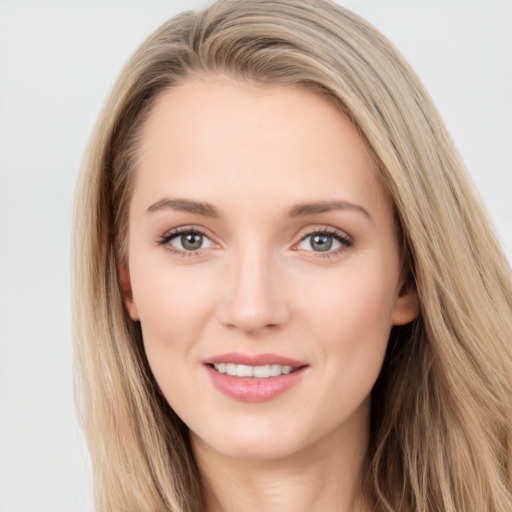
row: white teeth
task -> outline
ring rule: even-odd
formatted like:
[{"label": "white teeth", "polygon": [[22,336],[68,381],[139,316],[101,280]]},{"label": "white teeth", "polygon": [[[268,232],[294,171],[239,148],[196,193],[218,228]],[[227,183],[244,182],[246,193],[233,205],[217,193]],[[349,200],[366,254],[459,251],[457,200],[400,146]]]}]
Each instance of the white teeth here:
[{"label": "white teeth", "polygon": [[237,372],[237,366],[236,364],[228,363],[226,365],[226,372],[227,374],[232,376],[236,376]]},{"label": "white teeth", "polygon": [[252,377],[253,375],[253,367],[244,365],[237,365],[236,374],[239,377]]},{"label": "white teeth", "polygon": [[284,374],[288,374],[292,371],[292,367],[287,365],[286,365],[282,367],[281,372]]},{"label": "white teeth", "polygon": [[293,367],[288,365],[280,365],[276,364],[259,366],[239,365],[231,363],[219,363],[217,364],[213,364],[214,368],[220,373],[225,373],[231,376],[265,378],[275,377],[292,373]]},{"label": "white teeth", "polygon": [[268,378],[271,376],[270,365],[267,365],[263,366],[255,366],[253,370],[253,376],[259,378]]},{"label": "white teeth", "polygon": [[273,364],[271,365],[270,366],[270,376],[274,377],[275,376],[279,376],[281,373],[282,369],[281,365]]}]

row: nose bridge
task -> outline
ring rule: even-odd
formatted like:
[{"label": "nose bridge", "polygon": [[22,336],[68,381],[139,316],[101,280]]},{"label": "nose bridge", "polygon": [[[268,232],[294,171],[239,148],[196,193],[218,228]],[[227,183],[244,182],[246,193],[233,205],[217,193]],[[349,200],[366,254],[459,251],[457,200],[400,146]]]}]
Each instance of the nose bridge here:
[{"label": "nose bridge", "polygon": [[221,320],[227,325],[235,326],[247,332],[254,332],[266,327],[275,327],[284,323],[288,317],[288,307],[286,303],[281,275],[276,255],[270,247],[255,240],[248,240],[232,251],[227,276],[225,300],[221,306]]}]

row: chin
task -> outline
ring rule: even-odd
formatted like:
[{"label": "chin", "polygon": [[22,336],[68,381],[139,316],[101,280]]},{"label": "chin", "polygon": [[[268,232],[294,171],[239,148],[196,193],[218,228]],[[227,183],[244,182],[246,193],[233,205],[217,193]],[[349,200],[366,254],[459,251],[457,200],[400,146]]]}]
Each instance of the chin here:
[{"label": "chin", "polygon": [[246,419],[242,428],[236,428],[233,424],[231,428],[224,428],[220,426],[216,430],[211,429],[207,432],[191,433],[192,445],[198,449],[217,452],[218,454],[232,459],[262,461],[276,460],[290,457],[302,451],[313,442],[305,433],[295,432],[281,422],[277,424],[265,424],[260,421],[251,421]]},{"label": "chin", "polygon": [[228,443],[220,443],[209,444],[210,449],[217,451],[221,455],[230,459],[252,461],[273,461],[290,457],[300,451],[296,445],[288,439],[286,443],[278,442],[283,440],[257,439],[253,438],[251,439],[233,439]]}]

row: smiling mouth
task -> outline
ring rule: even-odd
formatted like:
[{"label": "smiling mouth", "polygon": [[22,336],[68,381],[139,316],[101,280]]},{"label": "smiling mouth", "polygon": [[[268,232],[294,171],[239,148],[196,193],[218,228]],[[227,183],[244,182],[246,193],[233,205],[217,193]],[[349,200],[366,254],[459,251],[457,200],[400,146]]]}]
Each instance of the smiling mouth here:
[{"label": "smiling mouth", "polygon": [[293,367],[289,365],[272,364],[266,365],[253,366],[241,364],[227,363],[217,363],[208,365],[219,373],[235,377],[248,378],[259,378],[263,379],[282,376],[280,375],[287,375],[299,369],[301,367]]},{"label": "smiling mouth", "polygon": [[237,401],[253,403],[264,402],[274,399],[298,384],[306,374],[310,365],[301,361],[277,354],[264,353],[258,354],[248,354],[233,352],[210,358],[203,363],[215,388],[228,397]]}]

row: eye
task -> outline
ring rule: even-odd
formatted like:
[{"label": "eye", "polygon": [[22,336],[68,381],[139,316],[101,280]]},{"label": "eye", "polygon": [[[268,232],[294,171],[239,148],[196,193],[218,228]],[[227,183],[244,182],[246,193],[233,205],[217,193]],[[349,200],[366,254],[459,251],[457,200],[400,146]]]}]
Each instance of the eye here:
[{"label": "eye", "polygon": [[316,231],[303,237],[297,246],[301,250],[311,251],[320,253],[335,252],[338,250],[352,246],[352,240],[341,232],[336,231],[332,232],[323,230],[325,231]]},{"label": "eye", "polygon": [[185,229],[183,230],[174,230],[163,236],[158,243],[166,246],[173,252],[191,253],[214,246],[213,243],[205,234],[197,230],[191,229]]},{"label": "eye", "polygon": [[201,249],[207,247],[211,246],[211,241],[201,233],[193,232],[188,232],[175,237],[170,240],[170,244],[179,249],[189,251],[193,251]]}]

